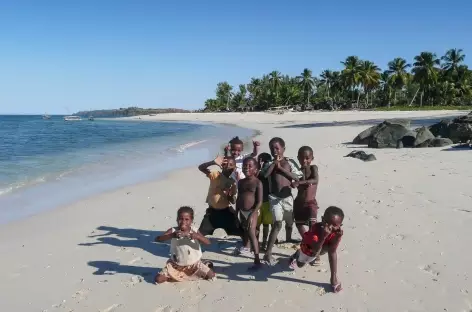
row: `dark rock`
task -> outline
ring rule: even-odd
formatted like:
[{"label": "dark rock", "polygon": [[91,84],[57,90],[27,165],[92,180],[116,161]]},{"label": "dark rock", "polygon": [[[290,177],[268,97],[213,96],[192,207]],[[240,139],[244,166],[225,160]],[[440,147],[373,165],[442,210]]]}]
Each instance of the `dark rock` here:
[{"label": "dark rock", "polygon": [[352,151],[352,152],[345,156],[343,157],[350,157],[360,159],[364,161],[372,161],[376,160],[376,159],[375,155],[371,154],[368,154],[363,151]]},{"label": "dark rock", "polygon": [[452,120],[443,120],[437,124],[433,125],[429,128],[434,136],[438,136],[444,138],[449,138],[455,143],[462,143],[472,139],[472,115],[470,112],[469,114],[455,118]]},{"label": "dark rock", "polygon": [[386,120],[385,123],[395,125],[400,125],[406,128],[410,128],[411,124],[411,120],[409,119],[389,119],[391,120]]},{"label": "dark rock", "polygon": [[371,140],[369,140],[368,146],[372,148],[387,148],[389,147],[393,148],[397,147],[398,140],[400,140],[406,135],[410,136],[410,130],[402,125],[398,124],[393,124],[389,122],[384,122],[380,128],[373,136]]},{"label": "dark rock", "polygon": [[401,139],[403,144],[403,147],[412,147],[416,146],[414,144],[418,133],[414,131],[409,130]]},{"label": "dark rock", "polygon": [[352,143],[355,144],[366,144],[368,145],[373,136],[384,127],[388,125],[398,125],[406,127],[404,128],[409,128],[411,123],[412,122],[408,119],[392,119],[390,120],[386,120],[383,122],[375,126],[373,126],[363,131],[357,135],[354,139]]},{"label": "dark rock", "polygon": [[415,148],[423,148],[430,147],[430,145],[432,141],[433,140],[434,140],[434,138],[429,140],[427,140],[422,143],[415,146]]},{"label": "dark rock", "polygon": [[415,129],[415,131],[417,134],[413,144],[415,148],[416,147],[427,147],[429,141],[435,138],[435,137],[431,132],[430,130],[425,127],[420,127],[422,128]]},{"label": "dark rock", "polygon": [[403,142],[400,138],[397,142],[396,148],[399,149],[403,148],[404,147]]},{"label": "dark rock", "polygon": [[451,139],[447,138],[433,138],[429,143],[428,147],[442,147],[447,146],[453,144],[453,142]]},{"label": "dark rock", "polygon": [[472,123],[468,123],[460,122],[458,123],[454,122],[449,126],[448,131],[449,129],[449,134],[448,138],[449,138],[455,143],[462,143],[472,139]]},{"label": "dark rock", "polygon": [[452,124],[452,120],[441,120],[440,122],[433,125],[429,127],[430,132],[436,137],[448,137],[449,135],[449,126]]},{"label": "dark rock", "polygon": [[355,144],[368,144],[370,139],[373,135],[373,134],[377,132],[380,127],[383,123],[380,124],[375,126],[373,126],[363,131],[357,135],[354,139],[352,143]]}]

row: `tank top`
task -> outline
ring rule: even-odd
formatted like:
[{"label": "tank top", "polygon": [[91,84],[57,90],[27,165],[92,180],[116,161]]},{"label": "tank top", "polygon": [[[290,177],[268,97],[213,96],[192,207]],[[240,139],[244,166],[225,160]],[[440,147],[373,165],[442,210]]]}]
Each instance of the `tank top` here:
[{"label": "tank top", "polygon": [[[180,238],[172,238],[171,241],[170,252],[171,260],[175,263],[180,266],[187,266],[192,265],[196,263],[201,260],[202,254],[200,244],[197,240],[191,239],[188,237],[184,237]],[[192,226],[191,231],[196,232],[199,231]],[[172,228],[172,233],[179,229],[176,228]]]}]

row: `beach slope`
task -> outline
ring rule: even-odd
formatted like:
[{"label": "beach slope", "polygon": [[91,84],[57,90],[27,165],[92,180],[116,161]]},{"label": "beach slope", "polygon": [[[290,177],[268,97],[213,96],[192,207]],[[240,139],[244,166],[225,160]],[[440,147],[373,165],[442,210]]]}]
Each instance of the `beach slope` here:
[{"label": "beach slope", "polygon": [[[331,204],[341,207],[345,211],[344,236],[338,252],[339,274],[344,290],[338,294],[329,293],[329,265],[326,257],[320,267],[308,266],[293,272],[288,269],[287,258],[293,251],[291,245],[282,244],[274,250],[281,263],[273,268],[266,267],[254,275],[247,272],[252,259],[231,255],[237,239],[218,234],[203,255],[214,262],[218,277],[214,282],[201,281],[192,283],[153,285],[153,277],[167,260],[169,246],[153,243],[153,238],[175,224],[177,207],[190,204],[196,211],[195,223],[199,224],[206,208],[205,199],[208,181],[195,167],[179,170],[160,180],[125,188],[83,200],[74,204],[2,226],[0,230],[0,294],[0,311],[222,311],[375,311],[472,311],[471,251],[466,247],[470,245],[472,213],[472,151],[443,148],[371,150],[347,144],[361,131],[373,124],[392,118],[412,118],[414,125],[433,124],[437,119],[464,114],[464,112],[377,112],[291,113],[279,115],[265,113],[199,114],[166,114],[155,116],[143,116],[141,120],[191,120],[234,124],[263,131],[259,138],[264,152],[271,137],[280,136],[287,142],[286,156],[295,157],[299,146],[306,145],[313,147],[320,175],[318,201],[322,211]],[[377,159],[371,163],[343,157],[355,148],[374,153]]]}]

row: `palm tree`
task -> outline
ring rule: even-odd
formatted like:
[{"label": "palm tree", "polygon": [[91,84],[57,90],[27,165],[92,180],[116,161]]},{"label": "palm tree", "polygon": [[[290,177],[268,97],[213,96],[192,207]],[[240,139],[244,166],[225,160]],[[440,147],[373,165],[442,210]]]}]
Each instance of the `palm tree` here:
[{"label": "palm tree", "polygon": [[[380,68],[371,61],[362,61],[360,68],[360,83],[362,84],[364,91],[366,95],[366,103],[368,107],[369,93],[375,88],[379,86],[380,80]],[[359,103],[359,98],[358,101]]]},{"label": "palm tree", "polygon": [[394,104],[397,104],[397,91],[403,89],[407,82],[408,74],[407,69],[412,66],[403,58],[396,58],[388,63],[388,68],[387,72],[390,77],[390,79],[395,90],[394,95]]},{"label": "palm tree", "polygon": [[464,61],[465,59],[465,54],[463,54],[463,50],[461,49],[451,49],[446,52],[446,54],[440,59],[444,62],[441,67],[445,70],[448,75],[456,75],[459,67]]},{"label": "palm tree", "polygon": [[236,109],[243,110],[247,108],[247,90],[246,85],[242,84],[239,85],[239,90],[233,98],[235,106]]},{"label": "palm tree", "polygon": [[304,102],[307,107],[309,104],[310,98],[314,89],[315,85],[314,80],[312,76],[312,71],[306,68],[305,68],[301,74],[301,75],[297,77],[300,86],[303,91],[304,95]]},{"label": "palm tree", "polygon": [[279,95],[279,90],[281,83],[281,78],[282,80],[281,73],[278,71],[273,71],[268,75],[270,76],[269,80],[272,88],[272,90],[275,95],[275,105],[277,106]]},{"label": "palm tree", "polygon": [[[340,62],[346,67],[342,70],[342,73],[343,79],[346,85],[347,86],[351,88],[352,94],[352,100],[354,100],[355,90],[355,89],[358,85],[361,77],[360,71],[361,63],[360,59],[356,56],[348,56],[344,62]],[[357,101],[357,105],[358,107],[358,103]]]},{"label": "palm tree", "polygon": [[440,60],[437,58],[435,53],[427,52],[421,52],[420,55],[414,57],[415,62],[412,71],[414,75],[414,80],[419,83],[421,90],[421,95],[420,104],[422,107],[423,98],[425,94],[425,91],[427,91],[428,100],[431,100],[431,91],[438,78],[438,67],[440,64]]},{"label": "palm tree", "polygon": [[324,70],[320,75],[320,85],[322,85],[326,87],[327,91],[327,96],[329,99],[330,95],[330,91],[334,81],[333,72],[330,70]]},{"label": "palm tree", "polygon": [[387,107],[390,107],[390,103],[392,87],[391,78],[388,72],[389,71],[384,71],[380,76],[380,87],[384,97],[387,101]]},{"label": "palm tree", "polygon": [[216,96],[218,101],[219,101],[226,104],[226,110],[229,110],[229,105],[232,95],[232,90],[233,88],[228,82],[224,81],[226,82],[221,82],[217,84]]}]

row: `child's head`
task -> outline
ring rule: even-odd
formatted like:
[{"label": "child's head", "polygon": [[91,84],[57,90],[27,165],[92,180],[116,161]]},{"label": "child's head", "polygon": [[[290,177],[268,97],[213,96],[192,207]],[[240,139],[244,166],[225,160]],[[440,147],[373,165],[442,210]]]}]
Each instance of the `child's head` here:
[{"label": "child's head", "polygon": [[298,160],[301,166],[305,167],[310,165],[313,160],[313,151],[311,147],[307,146],[303,146],[299,149],[298,154]]},{"label": "child's head", "polygon": [[228,177],[232,174],[236,167],[236,165],[235,158],[232,156],[228,156],[224,158],[224,162],[222,164],[222,174]]},{"label": "child's head", "polygon": [[243,150],[243,141],[238,138],[240,137],[236,136],[229,141],[231,150],[231,153],[233,157],[237,157],[240,156]]},{"label": "child's head", "polygon": [[333,230],[333,232],[338,230],[341,228],[344,217],[344,213],[343,213],[342,209],[335,206],[331,206],[326,209],[322,218],[322,221],[325,225],[332,226]]},{"label": "child's head", "polygon": [[274,158],[283,157],[285,149],[285,143],[283,139],[278,137],[273,137],[269,142],[269,149],[270,147],[271,154]]},{"label": "child's head", "polygon": [[272,160],[272,156],[268,153],[267,153],[263,152],[265,153],[260,153],[258,156],[259,169],[261,169],[264,164]]},{"label": "child's head", "polygon": [[259,165],[255,158],[251,157],[248,157],[243,160],[242,172],[246,177],[250,177],[255,176],[259,168]]},{"label": "child's head", "polygon": [[177,223],[180,230],[184,231],[189,230],[193,222],[194,216],[194,211],[191,207],[185,206],[183,206],[178,209],[177,216]]}]

